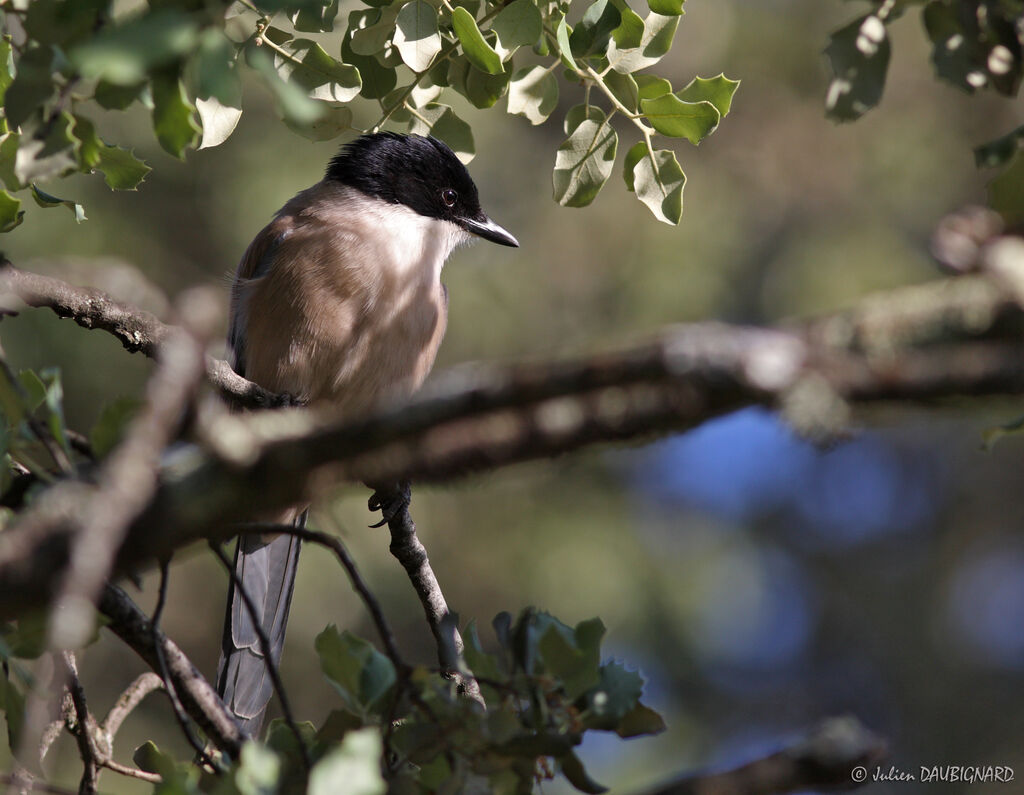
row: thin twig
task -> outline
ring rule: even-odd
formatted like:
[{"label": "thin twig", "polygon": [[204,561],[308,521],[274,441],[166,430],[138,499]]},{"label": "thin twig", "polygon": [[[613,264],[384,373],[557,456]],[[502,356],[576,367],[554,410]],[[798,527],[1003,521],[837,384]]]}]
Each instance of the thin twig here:
[{"label": "thin twig", "polygon": [[287,694],[273,658],[270,640],[260,622],[258,611],[254,602],[235,571],[234,567],[218,544],[211,540],[210,547],[226,569],[236,590],[241,596],[251,619],[254,628],[257,633],[265,665],[281,707],[284,719],[299,747],[305,769],[308,773],[312,767],[309,750],[295,720]]},{"label": "thin twig", "polygon": [[152,692],[165,686],[164,680],[154,672],[145,672],[137,677],[121,694],[106,716],[100,727],[106,736],[112,740],[119,730],[122,723],[144,698]]},{"label": "thin twig", "polygon": [[158,597],[151,624],[151,630],[159,673],[172,706],[173,712],[186,738],[202,762],[216,769],[213,762],[192,729],[169,673],[159,627],[166,601],[169,562],[165,560],[160,563],[160,579]]},{"label": "thin twig", "polygon": [[101,755],[95,747],[94,733],[95,723],[88,710],[84,690],[78,678],[77,669],[73,653],[64,651],[61,656],[67,671],[68,687],[74,706],[75,724],[67,726],[76,740],[83,766],[83,772],[79,787],[79,795],[96,795],[99,776],[99,759]]}]

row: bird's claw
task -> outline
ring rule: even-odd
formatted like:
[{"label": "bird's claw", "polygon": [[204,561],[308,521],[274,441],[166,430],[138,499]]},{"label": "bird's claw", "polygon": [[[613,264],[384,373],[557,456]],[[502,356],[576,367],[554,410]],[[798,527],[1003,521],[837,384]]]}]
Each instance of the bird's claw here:
[{"label": "bird's claw", "polygon": [[381,510],[382,518],[379,522],[370,525],[371,528],[378,528],[385,525],[408,508],[411,502],[411,487],[409,482],[404,481],[384,487],[376,487],[374,494],[368,499],[368,507],[371,512]]}]

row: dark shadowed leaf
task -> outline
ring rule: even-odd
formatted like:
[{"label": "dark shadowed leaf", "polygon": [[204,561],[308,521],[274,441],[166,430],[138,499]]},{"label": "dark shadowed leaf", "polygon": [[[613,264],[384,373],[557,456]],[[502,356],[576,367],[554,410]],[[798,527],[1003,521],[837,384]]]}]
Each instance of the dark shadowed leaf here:
[{"label": "dark shadowed leaf", "polygon": [[858,118],[880,102],[884,87],[891,48],[884,23],[877,15],[869,14],[834,32],[825,51],[834,73],[826,95],[826,115],[837,121],[849,121]]}]

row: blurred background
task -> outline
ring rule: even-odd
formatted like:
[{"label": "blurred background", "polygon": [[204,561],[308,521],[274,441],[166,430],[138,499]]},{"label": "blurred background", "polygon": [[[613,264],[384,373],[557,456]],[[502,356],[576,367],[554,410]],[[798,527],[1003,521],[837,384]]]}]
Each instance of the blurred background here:
[{"label": "blurred background", "polygon": [[[771,749],[826,716],[849,711],[890,740],[893,765],[915,773],[921,765],[1011,765],[1024,780],[1024,492],[1019,485],[1021,442],[1011,439],[982,452],[981,431],[1022,413],[1016,405],[964,403],[927,410],[881,410],[859,418],[863,431],[848,443],[823,451],[796,437],[769,412],[744,410],[672,439],[632,448],[598,449],[415,491],[414,515],[452,609],[486,627],[497,612],[536,604],[569,623],[599,615],[608,627],[605,650],[643,672],[647,703],[665,715],[669,731],[653,739],[592,738],[581,751],[594,778],[625,794],[695,766],[735,764]],[[988,173],[975,170],[971,148],[1024,122],[1020,105],[985,95],[972,98],[935,80],[917,12],[892,25],[893,57],[882,105],[855,124],[837,126],[823,119],[827,34],[862,10],[836,0],[690,0],[672,52],[658,71],[682,87],[696,74],[743,79],[730,116],[699,148],[675,144],[689,182],[681,226],[660,225],[621,184],[621,153],[635,141],[629,128],[620,128],[620,166],[591,208],[563,209],[551,201],[551,174],[564,112],[581,98],[564,83],[560,110],[539,129],[519,117],[458,107],[474,127],[479,155],[470,167],[486,210],[523,243],[517,251],[482,244],[458,252],[445,270],[452,314],[437,370],[466,361],[581,353],[643,337],[664,323],[713,319],[756,324],[835,309],[868,292],[937,277],[926,248],[929,232],[944,213],[983,198]],[[101,287],[162,312],[163,299],[199,282],[223,286],[248,242],[285,200],[317,179],[339,143],[308,144],[276,121],[269,96],[252,84],[239,128],[226,144],[176,162],[157,148],[144,110],[127,117],[93,114],[113,140],[130,141],[155,170],[136,193],[111,193],[98,176],[75,178],[50,189],[84,204],[90,219],[78,226],[66,211],[30,209],[25,224],[2,242],[13,263]],[[85,432],[113,398],[138,395],[152,364],[101,333],[90,333],[39,310],[0,324],[3,347],[14,367],[61,367],[70,426]],[[333,559],[317,548],[304,551],[282,670],[298,716],[319,722],[336,703],[313,652],[313,637],[331,622],[376,641],[371,625]],[[367,529],[366,489],[347,486],[318,506],[312,523],[342,534],[380,599],[409,659],[434,664],[432,641],[410,586],[388,553],[385,531]],[[226,577],[206,550],[196,546],[175,559],[164,628],[211,678],[218,655]],[[91,709],[102,714],[143,664],[107,634],[80,659]],[[190,756],[163,698],[151,697],[128,721],[117,740],[120,760],[147,737],[184,758]],[[73,787],[78,766],[74,743],[65,736],[53,752],[59,780]],[[1019,785],[943,785],[941,792],[1014,792]],[[932,786],[901,783],[868,785],[864,793],[932,791]],[[107,772],[103,790],[130,793],[149,788]],[[151,611],[157,583],[151,573],[133,597]],[[566,793],[568,785],[554,781],[543,792]]]}]

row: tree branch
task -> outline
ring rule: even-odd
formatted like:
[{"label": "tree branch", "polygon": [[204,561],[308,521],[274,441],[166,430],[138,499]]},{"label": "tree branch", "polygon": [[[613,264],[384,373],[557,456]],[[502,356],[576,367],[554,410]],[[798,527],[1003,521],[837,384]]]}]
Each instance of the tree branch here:
[{"label": "tree branch", "polygon": [[[749,405],[775,406],[796,419],[815,418],[803,431],[827,434],[843,429],[850,408],[884,401],[927,402],[965,396],[1024,394],[1024,316],[1019,279],[1005,261],[999,270],[896,290],[863,300],[849,310],[808,322],[766,329],[702,323],[667,328],[646,344],[573,360],[466,369],[449,374],[415,397],[357,422],[343,422],[308,410],[234,414],[206,405],[196,422],[201,443],[176,450],[174,465],[163,471],[153,498],[128,530],[115,570],[141,567],[196,539],[220,540],[230,535],[229,524],[301,501],[319,489],[341,481],[394,482],[403,480],[440,481],[525,460],[549,457],[598,443],[647,438],[691,427],[726,412]],[[67,563],[67,548],[81,504],[80,483],[60,483],[0,534],[0,619],[46,603]],[[1024,272],[1024,255],[1013,266]]]},{"label": "tree branch", "polygon": [[[180,649],[162,633],[157,633],[161,640],[169,677],[173,684],[186,712],[202,729],[215,746],[230,756],[237,757],[244,737],[239,727],[218,696],[215,690]],[[152,625],[147,617],[121,589],[108,585],[101,596],[99,609],[109,620],[107,627],[133,650],[155,671],[159,668]]]},{"label": "tree branch", "polygon": [[826,720],[801,740],[779,752],[728,771],[690,776],[651,791],[647,795],[776,795],[807,790],[850,789],[865,783],[868,769],[878,764],[887,754],[886,744],[862,725],[855,717],[843,717]]}]

